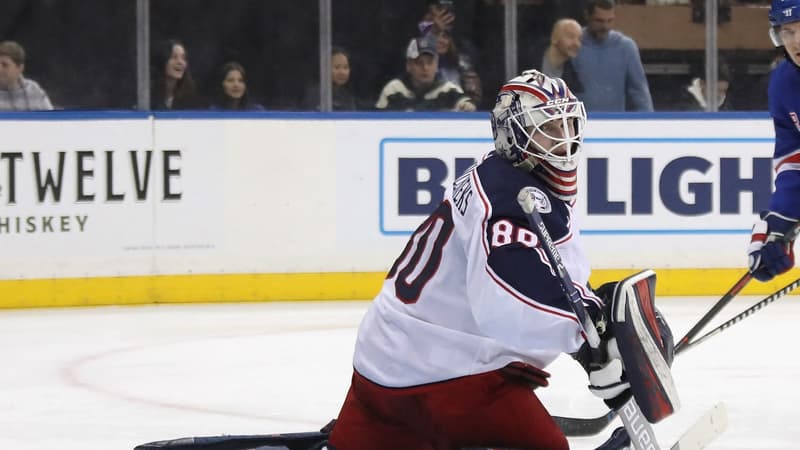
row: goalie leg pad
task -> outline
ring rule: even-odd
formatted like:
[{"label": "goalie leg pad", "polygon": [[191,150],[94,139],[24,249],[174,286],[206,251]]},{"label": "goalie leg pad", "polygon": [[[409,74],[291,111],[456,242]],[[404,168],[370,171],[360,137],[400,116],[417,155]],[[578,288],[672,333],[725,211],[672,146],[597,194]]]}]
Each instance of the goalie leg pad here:
[{"label": "goalie leg pad", "polygon": [[611,307],[611,330],[616,339],[631,389],[633,395],[649,423],[656,423],[675,412],[680,406],[679,400],[670,369],[673,350],[672,334],[666,322],[655,307],[654,299],[656,276],[652,270],[645,270],[620,281],[614,291]]}]

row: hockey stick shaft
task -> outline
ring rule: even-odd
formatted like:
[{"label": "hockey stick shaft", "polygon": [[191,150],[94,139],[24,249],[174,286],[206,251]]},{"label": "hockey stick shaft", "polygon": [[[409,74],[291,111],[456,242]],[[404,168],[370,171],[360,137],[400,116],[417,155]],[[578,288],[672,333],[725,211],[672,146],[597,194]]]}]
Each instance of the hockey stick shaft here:
[{"label": "hockey stick shaft", "polygon": [[[568,299],[571,307],[579,321],[592,351],[592,356],[596,364],[604,360],[600,346],[601,341],[597,329],[589,316],[554,243],[537,208],[537,194],[542,195],[535,188],[525,187],[518,192],[517,200],[525,214],[529,224],[540,241],[540,245],[555,270],[562,288]],[[635,399],[631,397],[617,412],[623,420],[626,429],[633,438],[632,442],[636,450],[645,450],[643,442],[649,443],[646,450],[659,450],[653,429],[645,419]]]},{"label": "hockey stick shaft", "polygon": [[675,345],[675,354],[679,353],[715,316],[737,295],[741,292],[744,288],[753,278],[752,272],[748,271],[715,303]]},{"label": "hockey stick shaft", "polygon": [[770,295],[766,297],[750,307],[696,339],[685,344],[679,348],[676,347],[676,354],[689,349],[732,326],[758,311],[779,298],[785,296],[798,287],[800,287],[800,280],[799,278]]},{"label": "hockey stick shaft", "polygon": [[[680,352],[682,348],[690,343],[690,342],[731,300],[741,292],[754,277],[752,271],[748,271],[718,300],[700,320],[676,343],[675,348],[676,353]],[[793,227],[787,234],[780,239],[784,243],[792,243],[800,232],[800,224]]]},{"label": "hockey stick shaft", "polygon": [[517,199],[524,212],[530,225],[540,241],[540,246],[545,253],[559,279],[562,290],[566,296],[572,309],[579,321],[590,347],[595,350],[599,349],[601,341],[598,333],[584,306],[581,298],[574,286],[570,276],[552,239],[536,207],[536,197],[533,190],[529,188],[523,188],[519,193]]}]

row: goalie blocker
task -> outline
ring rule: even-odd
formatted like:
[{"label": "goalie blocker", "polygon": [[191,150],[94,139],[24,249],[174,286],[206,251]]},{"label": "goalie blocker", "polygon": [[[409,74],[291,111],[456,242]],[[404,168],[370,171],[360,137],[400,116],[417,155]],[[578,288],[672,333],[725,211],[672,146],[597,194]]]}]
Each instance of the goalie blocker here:
[{"label": "goalie blocker", "polygon": [[670,369],[674,353],[674,344],[671,332],[664,318],[656,308],[654,302],[656,275],[653,271],[648,269],[628,277],[619,282],[614,289],[610,307],[610,328],[615,337],[632,392],[646,419],[651,423],[656,423],[675,412],[680,407],[679,400]]}]

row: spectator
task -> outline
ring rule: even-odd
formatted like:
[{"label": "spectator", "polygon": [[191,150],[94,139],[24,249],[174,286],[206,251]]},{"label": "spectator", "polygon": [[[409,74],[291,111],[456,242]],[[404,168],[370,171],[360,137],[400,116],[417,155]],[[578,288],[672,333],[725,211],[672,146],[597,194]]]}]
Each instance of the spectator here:
[{"label": "spectator", "polygon": [[435,45],[429,36],[411,39],[406,50],[406,73],[388,82],[382,90],[375,107],[380,110],[419,111],[475,111],[476,107],[461,88],[437,74],[438,66],[438,59]]},{"label": "spectator", "polygon": [[461,83],[463,91],[470,99],[477,109],[482,105],[483,98],[482,93],[482,87],[480,78],[474,70],[468,70],[463,73],[461,79]]},{"label": "spectator", "polygon": [[468,57],[464,55],[460,54],[456,46],[453,38],[449,31],[444,30],[435,34],[436,50],[438,58],[438,73],[442,79],[452,82],[463,89],[462,82],[462,74],[467,71],[474,71]]},{"label": "spectator", "polygon": [[53,106],[47,94],[38,83],[23,76],[25,65],[25,52],[21,45],[13,41],[1,41],[0,46],[0,110],[52,110]]},{"label": "spectator", "polygon": [[576,20],[568,18],[563,18],[554,23],[549,40],[533,47],[529,60],[523,64],[528,68],[536,69],[551,77],[563,79],[572,90],[577,93],[583,92],[583,86],[580,82],[574,68],[573,61],[581,47],[582,28]]},{"label": "spectator", "polygon": [[217,87],[216,86],[217,94],[209,109],[222,110],[264,110],[265,108],[261,105],[252,101],[248,95],[246,73],[242,65],[237,62],[226,62],[220,69]]},{"label": "spectator", "polygon": [[[705,111],[709,110],[707,106],[706,97],[706,85],[704,76],[696,76],[692,80],[682,91],[678,103],[677,111]],[[729,67],[721,61],[718,66],[718,111],[729,111],[734,109],[728,94],[731,83],[731,75]]]},{"label": "spectator", "polygon": [[[459,85],[461,72],[475,68],[476,54],[476,46],[470,41],[456,31],[456,12],[454,2],[450,0],[428,0],[428,9],[418,24],[418,28],[421,35],[433,34],[438,39],[442,39],[442,43],[437,42],[437,48],[440,58],[440,71],[447,69],[458,71],[458,76],[445,78]],[[447,60],[442,61],[442,55],[447,55]]]},{"label": "spectator", "polygon": [[195,83],[190,72],[187,52],[182,42],[177,40],[167,40],[154,49],[152,58],[151,93],[151,109],[162,110],[200,109],[202,103],[199,97]]},{"label": "spectator", "polygon": [[589,112],[608,111],[614,112],[629,111],[653,111],[653,104],[648,84],[640,58],[638,47],[631,38],[611,28],[615,19],[615,5],[613,0],[588,0],[586,8],[587,24],[582,35],[582,46],[573,64],[585,90],[579,95]]},{"label": "spectator", "polygon": [[[350,55],[344,48],[333,46],[331,54],[331,60],[332,102],[332,110],[337,111],[350,111],[366,109],[357,98],[353,90],[351,80],[351,74]],[[305,103],[306,109],[320,110],[320,94],[319,85],[317,84],[308,89],[305,96]]]},{"label": "spectator", "polygon": [[[456,34],[456,13],[454,3],[450,0],[429,0],[428,8],[418,25],[419,30],[422,36],[432,35],[435,40],[437,52],[439,59],[438,63],[439,67],[438,72],[445,80],[450,81],[460,87],[472,98],[482,98],[482,80],[476,69],[476,46],[460,34]],[[466,92],[465,82],[470,84],[470,92]],[[474,103],[478,107],[479,103]]]}]

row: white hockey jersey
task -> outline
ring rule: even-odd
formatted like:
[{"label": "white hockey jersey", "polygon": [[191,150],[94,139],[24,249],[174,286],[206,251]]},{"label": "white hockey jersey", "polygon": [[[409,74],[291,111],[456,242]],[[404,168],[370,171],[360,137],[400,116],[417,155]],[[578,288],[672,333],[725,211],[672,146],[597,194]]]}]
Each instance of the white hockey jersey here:
[{"label": "white hockey jersey", "polygon": [[359,328],[354,357],[354,369],[373,382],[388,387],[408,387],[491,371],[518,360],[543,369],[562,353],[576,352],[584,341],[580,325],[561,289],[559,282],[516,200],[520,188],[531,186],[541,191],[546,199],[542,217],[585,304],[596,311],[602,303],[586,286],[590,271],[581,245],[570,205],[555,197],[535,175],[512,166],[510,162],[491,153],[479,164],[471,168],[447,189],[443,202],[417,229],[390,270],[379,293],[369,308]]}]

